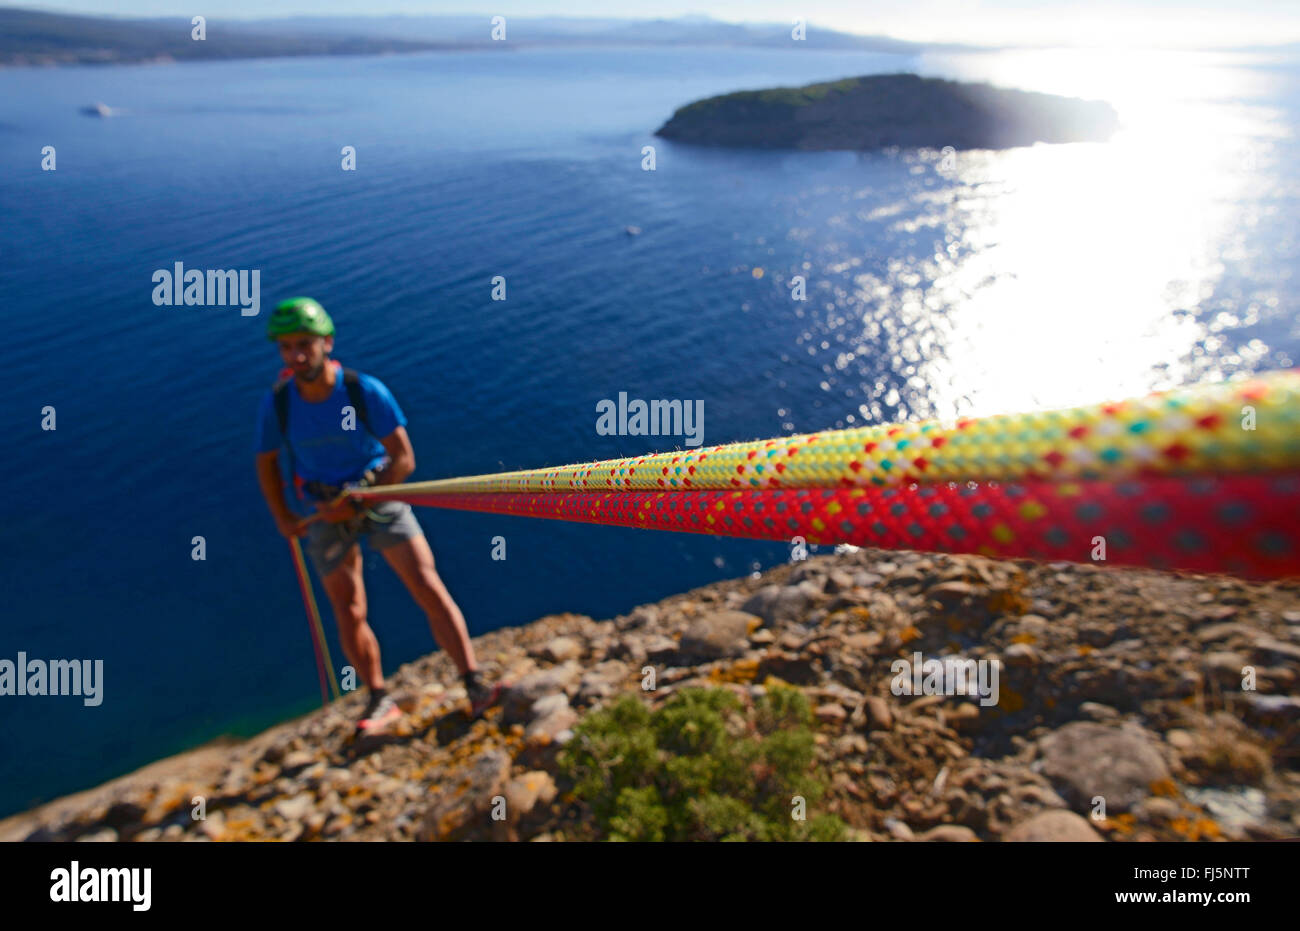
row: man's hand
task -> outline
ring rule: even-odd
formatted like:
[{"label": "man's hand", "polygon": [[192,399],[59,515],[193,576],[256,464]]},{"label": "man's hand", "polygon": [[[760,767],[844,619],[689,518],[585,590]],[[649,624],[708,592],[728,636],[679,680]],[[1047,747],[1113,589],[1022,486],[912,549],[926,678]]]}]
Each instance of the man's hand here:
[{"label": "man's hand", "polygon": [[319,513],[319,518],[328,523],[339,523],[348,521],[357,516],[358,512],[355,503],[350,499],[345,499],[333,505],[328,502],[316,501],[315,505]]},{"label": "man's hand", "polygon": [[302,536],[306,531],[306,525],[302,520],[292,513],[287,513],[275,519],[278,531],[286,538]]}]

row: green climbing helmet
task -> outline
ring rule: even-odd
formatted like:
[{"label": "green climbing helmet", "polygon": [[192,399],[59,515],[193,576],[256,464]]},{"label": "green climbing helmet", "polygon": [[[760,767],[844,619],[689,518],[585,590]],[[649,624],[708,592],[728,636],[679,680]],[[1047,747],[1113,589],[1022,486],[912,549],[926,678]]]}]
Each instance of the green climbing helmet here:
[{"label": "green climbing helmet", "polygon": [[297,332],[307,332],[321,336],[331,336],[335,333],[333,322],[322,306],[312,298],[304,297],[297,297],[282,301],[275,308],[270,317],[268,324],[268,338],[274,342],[278,337]]}]

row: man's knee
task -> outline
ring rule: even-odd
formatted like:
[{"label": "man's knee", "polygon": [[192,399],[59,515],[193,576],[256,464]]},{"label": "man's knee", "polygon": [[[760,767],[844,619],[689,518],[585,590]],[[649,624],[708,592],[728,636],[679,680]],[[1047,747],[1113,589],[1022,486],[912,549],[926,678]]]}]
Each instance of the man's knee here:
[{"label": "man's knee", "polygon": [[340,624],[356,625],[364,622],[366,615],[366,602],[364,589],[360,575],[343,566],[337,569],[324,580],[325,587]]},{"label": "man's knee", "polygon": [[357,628],[366,621],[366,607],[363,601],[357,599],[332,601],[336,616],[341,628],[350,629]]}]

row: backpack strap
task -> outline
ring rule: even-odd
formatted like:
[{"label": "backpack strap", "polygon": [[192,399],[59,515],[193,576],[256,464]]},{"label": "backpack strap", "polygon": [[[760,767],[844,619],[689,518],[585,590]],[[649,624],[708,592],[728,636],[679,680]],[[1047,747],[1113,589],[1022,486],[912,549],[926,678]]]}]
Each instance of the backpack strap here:
[{"label": "backpack strap", "polygon": [[[358,418],[367,431],[374,435],[368,416],[368,410],[358,372],[349,368],[343,368],[344,384],[351,404],[357,414]],[[291,377],[284,377],[273,388],[273,404],[282,438],[288,445],[288,436],[289,394],[287,388]]]},{"label": "backpack strap", "polygon": [[287,388],[289,380],[285,379],[278,382],[273,388],[273,404],[283,441],[287,444],[287,432],[289,409],[289,394]]},{"label": "backpack strap", "polygon": [[371,435],[375,436],[368,417],[368,411],[361,385],[359,375],[354,369],[344,368],[343,373],[344,384],[351,404],[357,414],[359,421]]},{"label": "backpack strap", "polygon": [[[290,402],[288,387],[292,377],[291,373],[285,375],[273,386],[273,405],[280,430],[283,445],[287,448],[289,473],[300,498],[302,497],[301,479],[297,476],[293,454],[293,449],[288,437],[288,426]],[[367,407],[358,373],[354,369],[344,368],[342,374],[349,401],[362,425],[371,435],[376,436],[369,420]]]},{"label": "backpack strap", "polygon": [[281,435],[282,445],[287,450],[287,463],[289,480],[300,500],[302,497],[301,481],[297,475],[295,465],[292,445],[288,439],[289,392],[288,387],[291,377],[282,377],[273,387],[273,405]]}]

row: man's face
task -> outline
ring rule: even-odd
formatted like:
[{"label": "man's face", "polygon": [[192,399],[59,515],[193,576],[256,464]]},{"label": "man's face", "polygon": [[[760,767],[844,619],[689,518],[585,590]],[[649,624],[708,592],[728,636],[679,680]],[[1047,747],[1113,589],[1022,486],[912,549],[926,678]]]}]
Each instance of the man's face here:
[{"label": "man's face", "polygon": [[333,337],[324,337],[309,333],[301,332],[279,336],[276,341],[285,366],[292,370],[295,377],[308,382],[313,381],[320,377],[333,347]]}]

